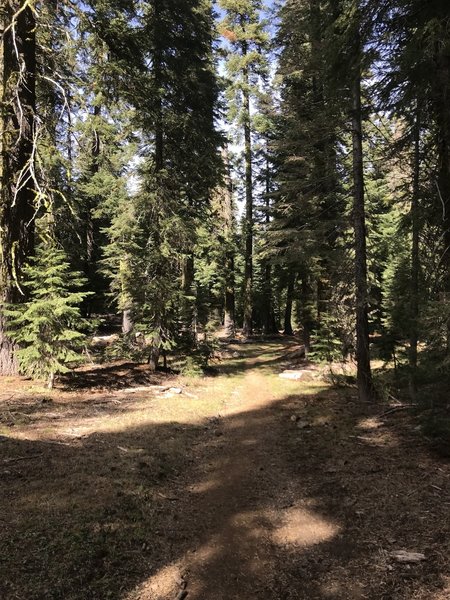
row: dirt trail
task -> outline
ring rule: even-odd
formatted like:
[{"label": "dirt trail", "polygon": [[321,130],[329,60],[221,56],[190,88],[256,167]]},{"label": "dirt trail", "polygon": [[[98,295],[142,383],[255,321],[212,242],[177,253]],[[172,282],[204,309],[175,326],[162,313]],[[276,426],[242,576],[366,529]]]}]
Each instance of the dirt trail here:
[{"label": "dirt trail", "polygon": [[[218,376],[194,381],[173,381],[184,389],[183,394],[140,393],[126,394],[120,390],[63,394],[41,402],[26,395],[0,401],[0,472],[4,492],[0,497],[0,578],[0,598],[7,600],[242,600],[450,600],[450,464],[433,456],[405,413],[378,418],[384,407],[360,407],[351,388],[339,390],[320,380],[290,382],[278,376],[292,347],[280,342],[233,348],[240,356],[221,362]],[[389,554],[400,549],[425,553],[426,561],[412,565],[396,563]]]},{"label": "dirt trail", "polygon": [[[448,465],[437,465],[411,438],[402,440],[369,413],[381,410],[361,409],[348,394],[338,394],[320,384],[290,383],[282,385],[277,377],[280,368],[264,370],[270,359],[245,360],[245,376],[227,399],[212,440],[197,457],[196,484],[189,488],[186,500],[181,507],[181,524],[191,537],[191,548],[168,570],[162,570],[134,596],[142,600],[166,600],[177,597],[173,578],[186,582],[187,598],[202,600],[313,599],[450,599],[448,559],[449,538],[440,529],[449,504],[437,506],[433,488],[426,488],[438,473],[440,483],[450,492]],[[397,565],[388,555],[397,548],[428,551],[427,562],[420,565]],[[445,520],[444,532],[450,532],[450,523]],[[438,547],[433,546],[433,538],[440,540]],[[410,506],[412,496],[419,506]]]}]

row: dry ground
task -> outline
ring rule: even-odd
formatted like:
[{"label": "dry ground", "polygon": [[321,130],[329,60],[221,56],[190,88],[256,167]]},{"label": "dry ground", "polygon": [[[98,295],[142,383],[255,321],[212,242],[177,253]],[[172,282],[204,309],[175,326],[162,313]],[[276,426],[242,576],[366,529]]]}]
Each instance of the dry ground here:
[{"label": "dry ground", "polygon": [[[0,600],[250,600],[263,598],[267,600],[439,600],[450,599],[450,463],[433,455],[406,410],[385,414],[388,406],[360,407],[351,388],[337,389],[320,379],[286,381],[277,375],[288,363],[295,344],[276,341],[232,347],[240,355],[222,361],[217,376],[190,380],[164,376],[150,377],[144,368],[124,363],[83,370],[70,382],[73,387],[47,392],[21,379],[3,379],[0,384]],[[400,549],[425,553],[426,561],[413,565],[396,564],[389,553]]]}]

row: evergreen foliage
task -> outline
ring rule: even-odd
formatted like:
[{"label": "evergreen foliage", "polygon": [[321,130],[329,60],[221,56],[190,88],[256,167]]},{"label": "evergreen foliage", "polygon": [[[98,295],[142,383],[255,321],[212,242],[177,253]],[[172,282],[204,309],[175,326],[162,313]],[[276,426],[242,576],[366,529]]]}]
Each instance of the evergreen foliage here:
[{"label": "evergreen foliage", "polygon": [[80,362],[80,351],[85,341],[85,335],[82,331],[88,325],[81,317],[79,306],[88,293],[81,290],[85,283],[80,273],[73,271],[63,250],[52,243],[46,242],[37,247],[34,259],[24,269],[24,290],[27,295],[27,301],[16,305],[10,305],[6,311],[8,318],[8,335],[18,345],[17,356],[21,372],[29,376],[48,379],[48,387],[52,388],[56,374],[69,372],[70,366]]}]

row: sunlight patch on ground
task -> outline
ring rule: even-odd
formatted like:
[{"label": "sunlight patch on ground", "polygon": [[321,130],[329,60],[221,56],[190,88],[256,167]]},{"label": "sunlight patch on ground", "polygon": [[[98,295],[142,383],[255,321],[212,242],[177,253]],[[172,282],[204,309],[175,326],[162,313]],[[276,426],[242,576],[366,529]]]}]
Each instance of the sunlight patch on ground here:
[{"label": "sunlight patch on ground", "polygon": [[340,527],[333,523],[309,511],[302,509],[293,508],[285,511],[271,536],[273,541],[279,545],[292,545],[305,548],[330,540],[339,533]]},{"label": "sunlight patch on ground", "polygon": [[326,519],[308,510],[296,508],[292,508],[284,511],[281,515],[268,511],[259,511],[240,513],[233,517],[231,526],[240,529],[247,529],[252,538],[261,538],[268,537],[276,544],[282,546],[293,546],[305,548],[327,541],[335,537],[340,531],[340,527]]},{"label": "sunlight patch on ground", "polygon": [[179,589],[177,582],[180,577],[180,568],[176,565],[170,565],[161,569],[152,577],[138,588],[129,594],[126,595],[123,600],[165,600],[168,598],[175,598],[177,588]]},{"label": "sunlight patch on ground", "polygon": [[221,482],[212,479],[207,481],[201,482],[191,485],[188,489],[190,493],[195,494],[204,494],[219,487]]},{"label": "sunlight patch on ground", "polygon": [[379,432],[377,431],[367,435],[362,435],[358,436],[358,439],[367,444],[374,447],[391,448],[398,447],[399,443],[398,439],[394,436],[392,432],[388,431],[384,432]]},{"label": "sunlight patch on ground", "polygon": [[364,430],[372,430],[380,428],[383,425],[381,421],[376,417],[371,417],[363,419],[359,422],[359,423],[357,427]]},{"label": "sunlight patch on ground", "polygon": [[[123,600],[171,600],[177,598],[180,591],[180,582],[185,569],[181,564],[173,564],[162,568],[160,570],[130,593],[123,597]],[[220,551],[220,542],[214,537],[213,539],[195,551],[195,563],[202,565],[213,561]],[[192,586],[190,586],[189,593],[189,598],[192,593]]]},{"label": "sunlight patch on ground", "polygon": [[450,576],[447,576],[443,578],[443,587],[441,591],[432,596],[432,600],[448,600],[450,597]]}]

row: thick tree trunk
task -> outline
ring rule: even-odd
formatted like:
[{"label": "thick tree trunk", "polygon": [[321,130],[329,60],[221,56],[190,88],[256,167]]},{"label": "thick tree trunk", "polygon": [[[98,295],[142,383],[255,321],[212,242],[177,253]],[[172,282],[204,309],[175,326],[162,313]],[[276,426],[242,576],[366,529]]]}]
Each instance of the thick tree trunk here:
[{"label": "thick tree trunk", "polygon": [[361,82],[360,65],[358,64],[352,85],[352,128],[354,195],[353,213],[355,241],[355,273],[356,295],[356,337],[357,381],[359,396],[361,401],[366,402],[373,400],[373,389],[370,360],[368,314],[368,300],[365,215],[364,182],[362,137]]},{"label": "thick tree trunk", "polygon": [[289,278],[286,295],[286,301],[284,317],[284,335],[293,335],[292,320],[292,315],[293,299],[296,273],[290,273]]},{"label": "thick tree trunk", "polygon": [[0,116],[0,269],[0,375],[14,374],[17,369],[13,345],[6,335],[7,324],[2,309],[2,304],[20,301],[21,295],[19,289],[21,272],[24,263],[33,251],[34,233],[33,222],[35,194],[33,160],[33,150],[35,142],[35,110],[36,98],[35,87],[36,65],[35,17],[32,9],[28,7],[23,8],[23,2],[16,0],[8,0],[0,12],[0,71],[0,102],[3,110]]}]

